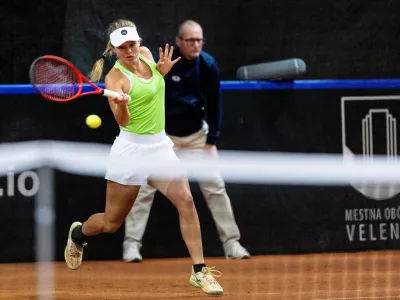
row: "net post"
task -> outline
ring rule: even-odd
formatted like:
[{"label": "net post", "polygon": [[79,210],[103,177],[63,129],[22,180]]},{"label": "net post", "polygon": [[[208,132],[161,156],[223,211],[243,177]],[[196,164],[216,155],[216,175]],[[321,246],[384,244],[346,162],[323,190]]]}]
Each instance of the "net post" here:
[{"label": "net post", "polygon": [[53,300],[53,268],[55,240],[54,235],[55,216],[54,203],[54,169],[47,167],[38,168],[38,175],[40,182],[39,189],[35,199],[35,209],[34,213],[35,229],[36,268],[37,280],[37,299],[42,300]]}]

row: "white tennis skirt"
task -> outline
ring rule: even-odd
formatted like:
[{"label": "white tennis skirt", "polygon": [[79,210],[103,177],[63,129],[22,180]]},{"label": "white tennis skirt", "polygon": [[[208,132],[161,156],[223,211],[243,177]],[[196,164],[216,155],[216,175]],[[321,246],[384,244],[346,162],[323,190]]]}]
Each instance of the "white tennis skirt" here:
[{"label": "white tennis skirt", "polygon": [[152,169],[151,163],[159,161],[171,162],[176,165],[174,174],[169,175],[172,180],[174,176],[183,176],[183,170],[177,157],[173,149],[173,143],[170,138],[166,135],[165,131],[152,135],[139,135],[121,130],[119,136],[116,137],[110,151],[105,179],[125,185],[146,185],[148,180],[157,178],[154,168]]}]

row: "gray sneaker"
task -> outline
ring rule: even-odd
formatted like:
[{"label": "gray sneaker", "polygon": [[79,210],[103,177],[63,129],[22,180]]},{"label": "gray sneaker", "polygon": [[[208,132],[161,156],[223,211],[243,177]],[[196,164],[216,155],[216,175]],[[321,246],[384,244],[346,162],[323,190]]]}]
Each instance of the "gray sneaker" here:
[{"label": "gray sneaker", "polygon": [[223,246],[225,253],[226,260],[227,259],[246,259],[250,258],[250,254],[249,253],[238,241],[233,241],[235,242],[229,242],[224,244]]}]

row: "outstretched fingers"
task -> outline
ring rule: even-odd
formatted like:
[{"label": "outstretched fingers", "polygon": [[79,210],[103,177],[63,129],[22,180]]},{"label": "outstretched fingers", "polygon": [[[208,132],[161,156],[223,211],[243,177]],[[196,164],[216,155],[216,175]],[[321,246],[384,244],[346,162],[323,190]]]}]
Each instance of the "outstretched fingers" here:
[{"label": "outstretched fingers", "polygon": [[165,45],[164,58],[168,58],[169,56],[169,51],[170,47],[168,43]]},{"label": "outstretched fingers", "polygon": [[169,57],[168,55],[169,60],[172,60],[173,51],[174,47],[172,46],[171,45],[169,52]]},{"label": "outstretched fingers", "polygon": [[163,55],[163,51],[161,47],[159,47],[159,58],[161,59],[162,58],[164,54]]},{"label": "outstretched fingers", "polygon": [[172,64],[174,64],[178,62],[181,58],[182,57],[180,57],[176,58],[176,59],[172,61]]}]

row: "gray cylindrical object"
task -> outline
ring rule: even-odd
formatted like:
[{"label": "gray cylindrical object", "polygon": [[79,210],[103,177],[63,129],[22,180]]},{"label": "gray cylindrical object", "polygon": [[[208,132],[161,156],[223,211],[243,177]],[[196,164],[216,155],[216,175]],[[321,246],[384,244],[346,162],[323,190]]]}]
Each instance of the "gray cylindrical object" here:
[{"label": "gray cylindrical object", "polygon": [[237,69],[236,77],[240,80],[273,80],[292,79],[298,77],[303,74],[306,70],[306,64],[302,59],[296,58],[278,61],[244,66]]}]

